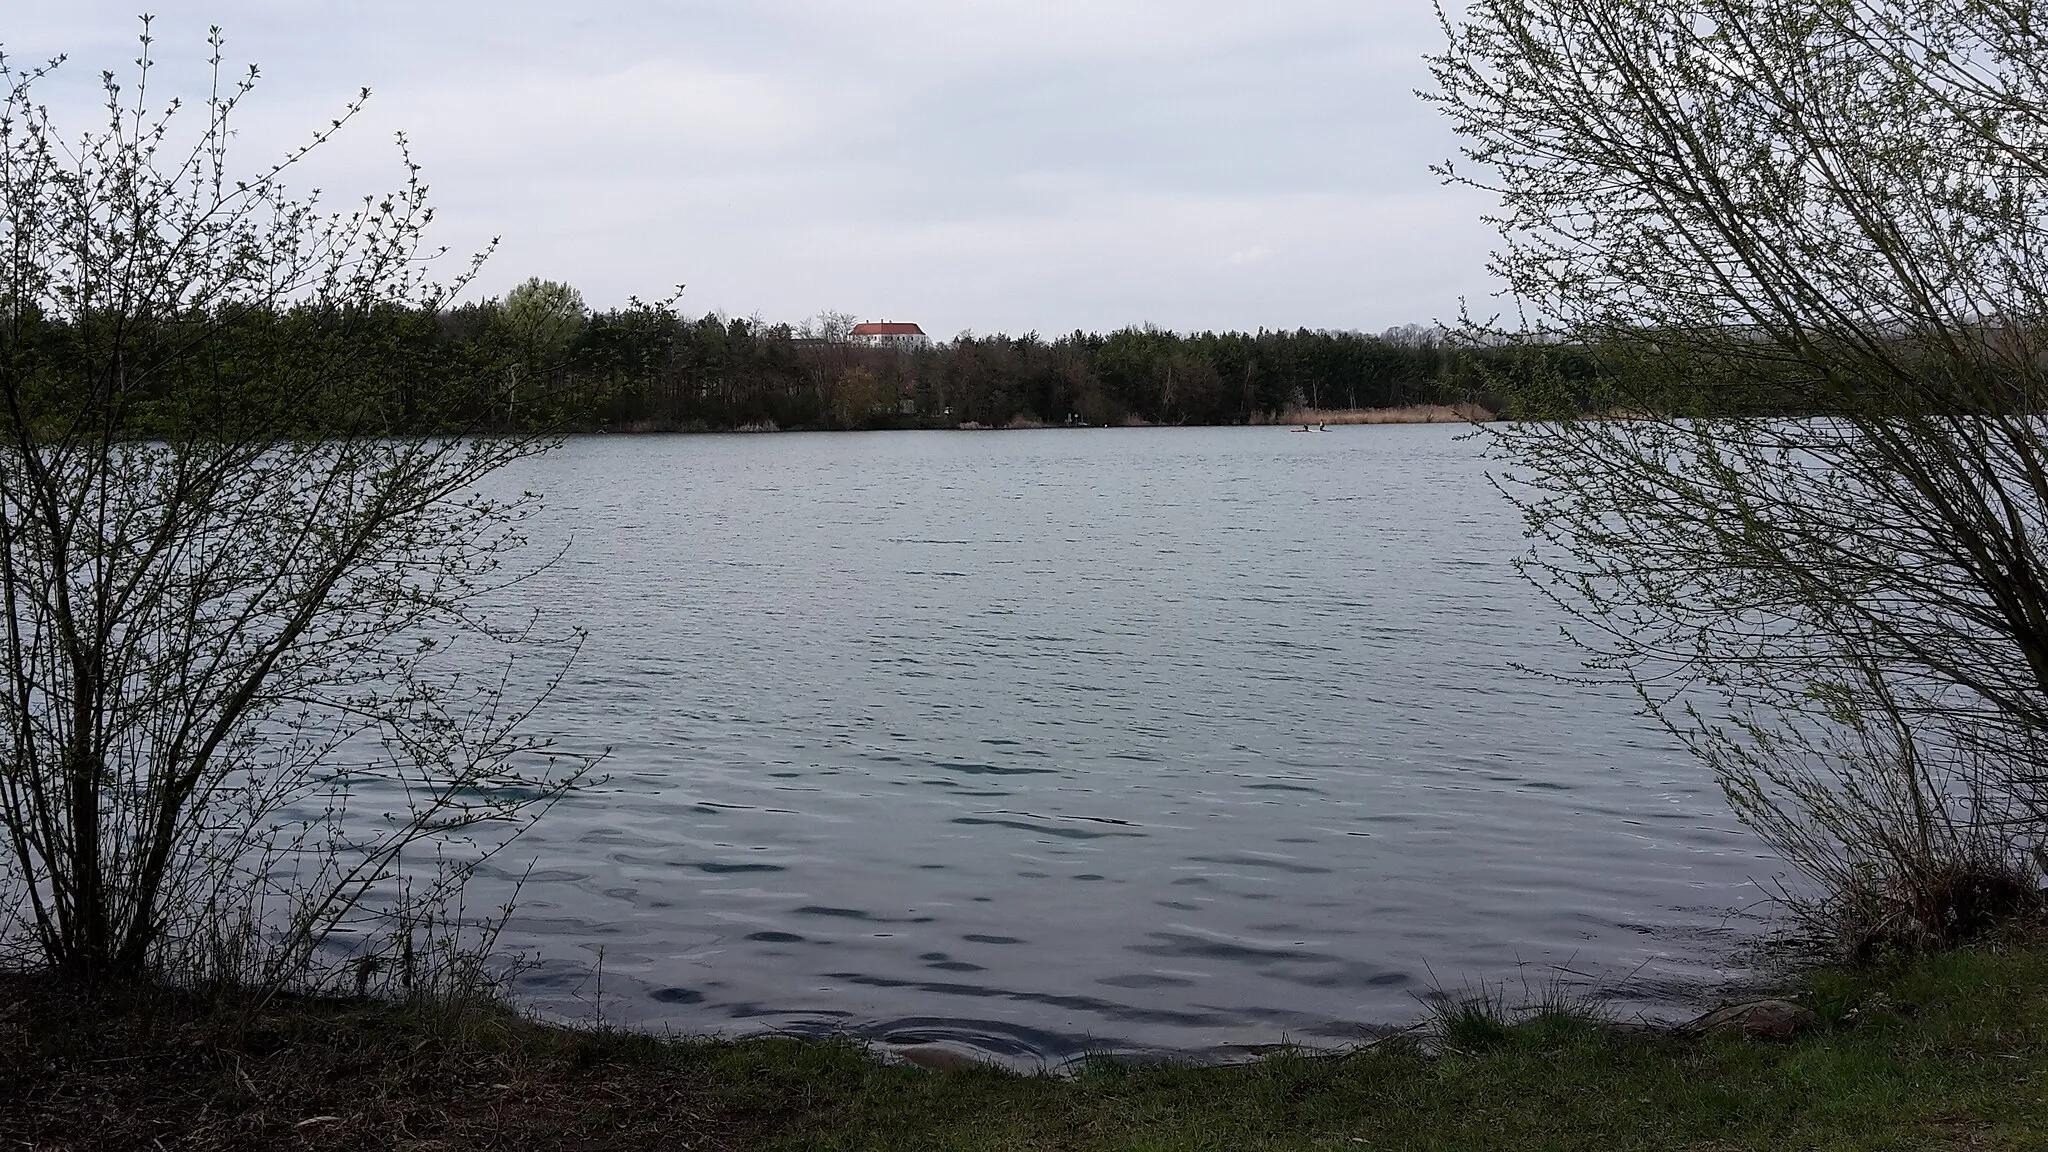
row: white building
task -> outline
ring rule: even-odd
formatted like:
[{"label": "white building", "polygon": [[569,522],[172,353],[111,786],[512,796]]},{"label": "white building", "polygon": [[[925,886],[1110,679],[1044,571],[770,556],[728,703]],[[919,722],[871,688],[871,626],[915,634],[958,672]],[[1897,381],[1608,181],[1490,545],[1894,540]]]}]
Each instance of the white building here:
[{"label": "white building", "polygon": [[930,339],[916,323],[890,322],[862,322],[854,326],[850,334],[850,341],[855,344],[877,347],[889,347],[907,349],[927,347],[932,343]]}]

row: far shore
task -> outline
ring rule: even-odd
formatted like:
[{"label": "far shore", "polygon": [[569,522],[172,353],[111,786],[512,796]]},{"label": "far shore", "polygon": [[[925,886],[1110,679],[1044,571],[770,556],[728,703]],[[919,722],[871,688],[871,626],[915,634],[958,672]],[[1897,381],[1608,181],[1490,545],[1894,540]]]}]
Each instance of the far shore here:
[{"label": "far shore", "polygon": [[1453,404],[1420,404],[1381,408],[1290,408],[1279,413],[1259,416],[1244,424],[1179,425],[1132,418],[1109,424],[1048,422],[1020,414],[1006,422],[995,424],[972,421],[953,423],[908,422],[857,429],[824,428],[808,426],[782,427],[771,421],[745,424],[729,428],[702,426],[678,426],[652,421],[635,422],[613,429],[594,430],[633,434],[758,434],[788,432],[849,431],[1010,431],[1064,429],[1191,427],[1275,427],[1466,423],[1480,423],[1498,419],[1496,412],[1470,402]]},{"label": "far shore", "polygon": [[1477,404],[1460,403],[1456,404],[1421,404],[1387,408],[1334,409],[1289,409],[1277,423],[1299,425],[1359,425],[1487,422],[1497,418],[1497,414]]}]

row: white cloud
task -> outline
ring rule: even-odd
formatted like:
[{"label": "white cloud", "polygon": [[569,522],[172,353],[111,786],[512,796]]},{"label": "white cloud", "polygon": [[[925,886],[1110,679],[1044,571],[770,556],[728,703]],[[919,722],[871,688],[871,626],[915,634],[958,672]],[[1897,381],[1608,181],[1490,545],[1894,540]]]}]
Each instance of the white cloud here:
[{"label": "white cloud", "polygon": [[[570,280],[601,304],[690,282],[689,308],[796,318],[827,308],[918,319],[929,331],[1105,328],[1147,319],[1178,328],[1288,326],[1377,328],[1451,315],[1460,297],[1487,293],[1479,198],[1438,188],[1426,167],[1456,147],[1432,112],[1412,96],[1438,32],[1427,4],[1323,0],[976,0],[629,2],[588,9],[530,3],[271,3],[258,0],[164,0],[156,26],[167,79],[189,84],[207,22],[226,27],[230,58],[262,60],[266,79],[241,127],[252,158],[283,149],[365,83],[377,92],[362,120],[302,178],[340,191],[382,188],[397,176],[389,134],[405,128],[441,205],[441,240],[462,251],[505,238],[481,285],[492,292],[535,273]],[[69,104],[85,110],[90,77],[131,57],[132,16],[107,0],[16,9],[4,30],[12,56],[74,52]]]}]

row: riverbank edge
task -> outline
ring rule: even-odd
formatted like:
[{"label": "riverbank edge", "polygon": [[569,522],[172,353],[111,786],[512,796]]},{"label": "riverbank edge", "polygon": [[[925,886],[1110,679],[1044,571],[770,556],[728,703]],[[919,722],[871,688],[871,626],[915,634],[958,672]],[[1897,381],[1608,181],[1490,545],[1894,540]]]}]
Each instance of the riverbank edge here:
[{"label": "riverbank edge", "polygon": [[258,1010],[230,998],[159,992],[89,1000],[35,976],[0,977],[0,1142],[44,1149],[485,1149],[846,1149],[1775,1148],[2048,1147],[2048,942],[2034,936],[1872,967],[1810,969],[1786,992],[1814,1014],[1818,1026],[1785,1043],[1614,1027],[1571,1005],[1552,1005],[1511,1022],[1488,1010],[1442,1015],[1428,1040],[1402,1036],[1336,1055],[1286,1051],[1223,1067],[1088,1061],[1073,1076],[1023,1075],[977,1066],[938,1072],[884,1062],[855,1041],[785,1039],[701,1040],[542,1024],[499,1007],[282,999]]},{"label": "riverbank edge", "polygon": [[820,425],[794,425],[786,427],[770,422],[723,426],[693,423],[678,424],[660,421],[635,421],[613,426],[573,429],[578,434],[649,435],[733,435],[894,431],[981,432],[1094,429],[1223,428],[1263,427],[1284,429],[1303,426],[1445,424],[1477,424],[1499,420],[1499,414],[1471,402],[1423,403],[1387,408],[1334,409],[1291,408],[1239,423],[1211,424],[1171,424],[1135,418],[1104,425],[1050,422],[1020,414],[1003,423],[961,422],[935,422],[913,418],[854,428]]}]

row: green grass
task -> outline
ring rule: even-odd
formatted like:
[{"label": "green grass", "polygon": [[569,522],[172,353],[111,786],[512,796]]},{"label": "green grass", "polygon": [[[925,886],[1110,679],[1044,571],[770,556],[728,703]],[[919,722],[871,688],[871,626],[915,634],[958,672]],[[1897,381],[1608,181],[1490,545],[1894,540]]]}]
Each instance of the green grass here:
[{"label": "green grass", "polygon": [[734,1105],[779,1115],[785,1122],[764,1147],[820,1149],[1387,1149],[2048,1148],[2048,948],[1956,952],[1888,971],[1814,973],[1805,1000],[1830,1023],[1825,1031],[1787,1045],[1621,1033],[1555,1005],[1511,1026],[1484,1003],[1442,1016],[1444,1055],[1401,1041],[1336,1059],[1288,1054],[1229,1068],[1135,1068],[1094,1061],[1077,1079],[932,1074],[873,1066],[851,1047],[756,1042],[694,1053]]},{"label": "green grass", "polygon": [[[491,1147],[1022,1150],[2048,1148],[2048,946],[1984,946],[1877,969],[1811,972],[1800,997],[1825,1020],[1822,1031],[1780,1046],[1724,1037],[1699,1040],[1613,1029],[1557,1003],[1515,1023],[1488,1004],[1444,1009],[1431,1043],[1399,1039],[1337,1058],[1288,1053],[1237,1067],[1136,1066],[1095,1059],[1073,1077],[1017,1076],[991,1070],[941,1074],[878,1064],[854,1043],[781,1040],[671,1042],[617,1033],[575,1033],[505,1019],[490,1025],[423,1024],[394,1009],[295,1006],[233,1046],[236,1074],[203,1081],[211,1116],[264,1099],[272,1062],[284,1083],[341,1084],[340,1095],[297,1105],[363,1119],[353,1141],[329,1122],[305,1130],[287,1107],[257,1131],[280,1136],[233,1147]],[[292,1073],[326,1046],[349,1048],[370,1071],[356,1078]],[[56,1148],[97,1146],[49,1117],[34,1134],[8,1131],[0,1110],[0,1135]],[[414,1142],[407,1146],[352,1092],[390,1105],[431,1093],[433,1107],[414,1107],[397,1122]],[[480,1117],[489,1100],[517,1096],[520,1104]],[[128,1107],[146,1110],[156,1098],[137,1085]]]}]

